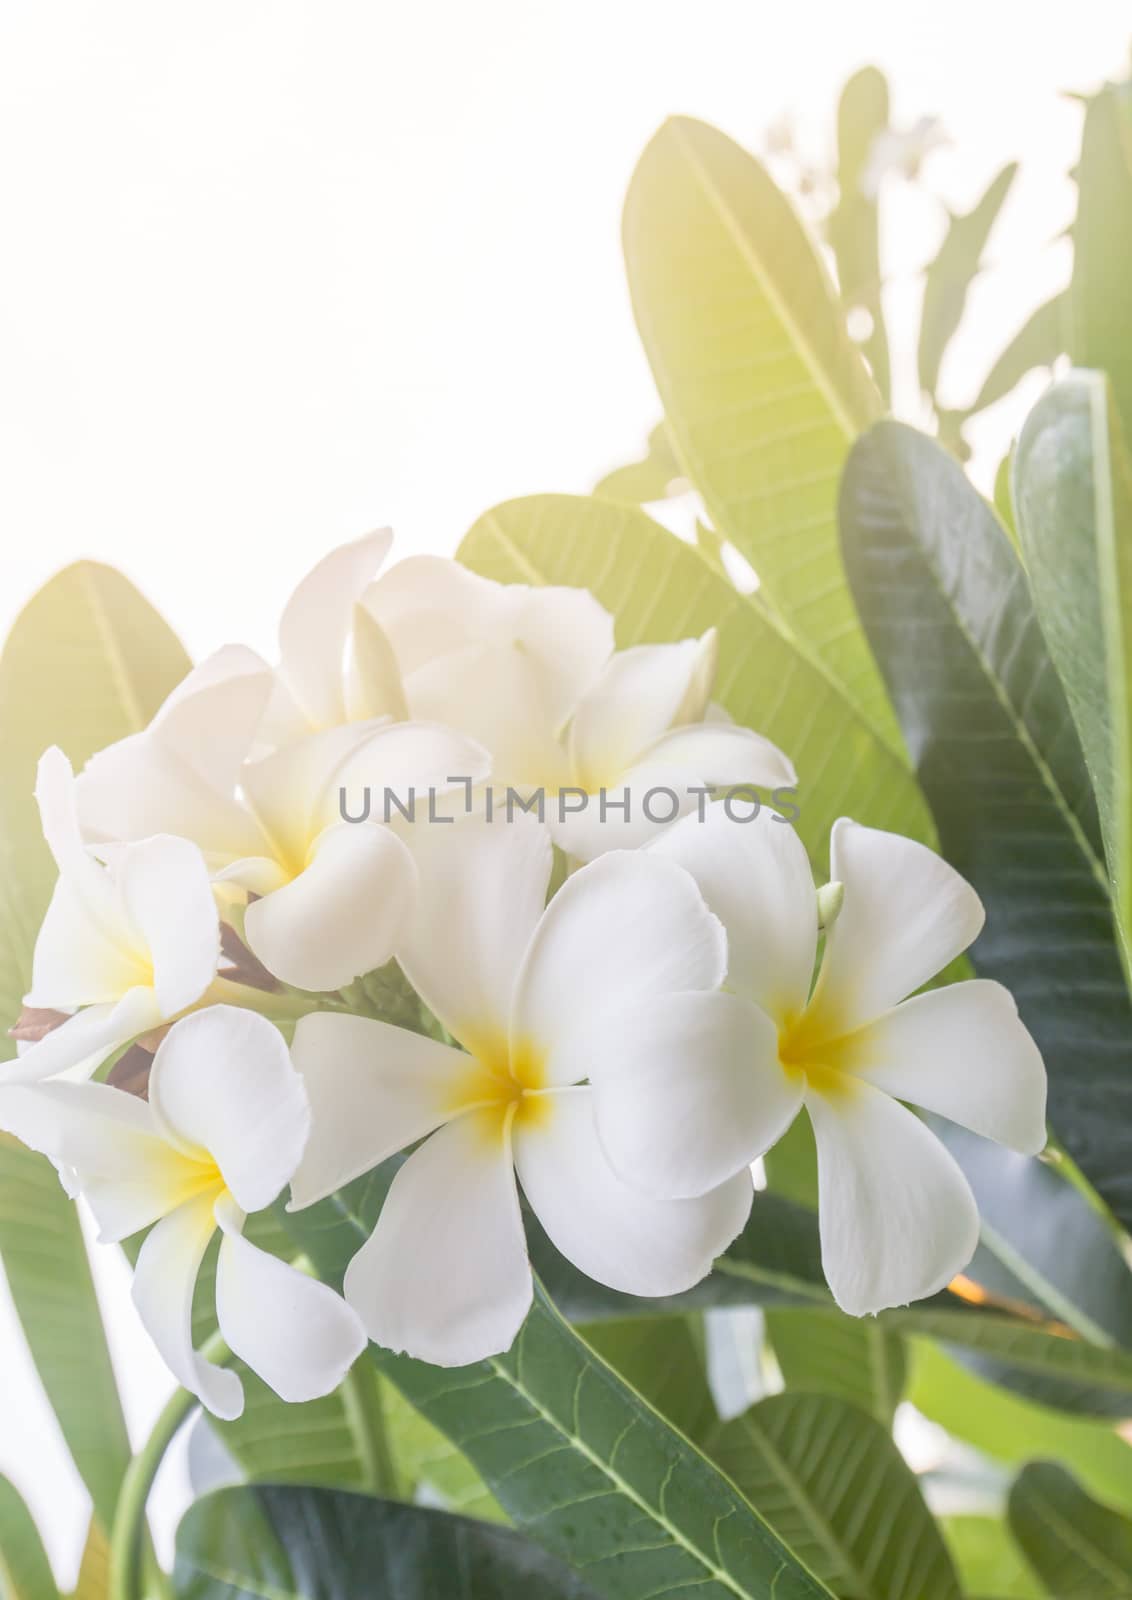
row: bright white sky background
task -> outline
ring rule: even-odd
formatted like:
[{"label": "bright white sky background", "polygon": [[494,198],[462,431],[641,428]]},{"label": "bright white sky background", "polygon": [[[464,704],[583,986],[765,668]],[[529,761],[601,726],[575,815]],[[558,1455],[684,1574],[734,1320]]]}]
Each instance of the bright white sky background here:
[{"label": "bright white sky background", "polygon": [[[0,9],[0,546],[0,631],[51,572],[83,555],[120,565],[160,607],[197,656],[232,638],[271,650],[277,612],[297,577],[335,542],[391,522],[401,550],[449,552],[480,511],[516,493],[586,490],[606,469],[635,454],[659,411],[632,322],[619,253],[619,206],[637,155],[662,118],[676,111],[704,117],[750,145],[786,110],[815,155],[828,150],[837,89],[851,70],[871,59],[890,72],[897,124],[938,113],[954,143],[931,157],[925,177],[951,203],[966,208],[1005,159],[1024,156],[1024,172],[990,245],[991,268],[972,298],[969,329],[944,372],[946,401],[970,399],[993,353],[1067,273],[1067,248],[1051,243],[1071,218],[1080,109],[1058,93],[1089,88],[1126,67],[1132,19],[1114,0],[1077,0],[1066,10],[1019,0],[796,0],[790,7],[749,0],[330,0],[200,0],[176,7],[147,0],[3,0]],[[0,1298],[0,1465],[28,1495],[69,1582],[85,1522],[85,1497],[59,1445],[9,1309]],[[915,326],[916,273],[938,242],[943,216],[931,201],[896,186],[886,247],[897,328]],[[116,1336],[142,1434],[170,1386],[131,1324],[119,1277],[110,1273]],[[977,428],[977,472],[985,480],[1015,430],[1025,402],[999,405]],[[166,1527],[182,1501],[177,1471],[160,1488]]]}]

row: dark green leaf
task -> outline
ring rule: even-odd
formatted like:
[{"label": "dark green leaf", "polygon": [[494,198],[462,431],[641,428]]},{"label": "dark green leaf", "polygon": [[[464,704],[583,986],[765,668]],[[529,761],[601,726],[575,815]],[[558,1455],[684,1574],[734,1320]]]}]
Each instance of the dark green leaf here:
[{"label": "dark green leaf", "polygon": [[1095,804],[1070,709],[1037,622],[1025,574],[990,510],[957,465],[930,440],[899,424],[885,422],[860,441],[851,458],[843,487],[842,522],[847,564],[861,613],[892,692],[917,773],[933,808],[944,856],[976,887],[987,909],[986,929],[971,952],[977,969],[1010,989],[1043,1054],[1049,1075],[1051,1124],[1081,1170],[1122,1221],[1132,1222],[1132,1010],[1117,948]]},{"label": "dark green leaf", "polygon": [[1054,1600],[1128,1600],[1132,1595],[1132,1520],[1104,1507],[1089,1498],[1070,1475],[1053,1463],[1032,1463],[1022,1471],[1011,1492],[1008,1511],[1010,1526],[1028,1561]]},{"label": "dark green leaf", "polygon": [[688,1438],[699,1444],[718,1420],[707,1378],[702,1319],[691,1314],[602,1320],[581,1330],[587,1342],[636,1392],[644,1397],[663,1417]]},{"label": "dark green leaf", "polygon": [[942,358],[961,321],[971,283],[979,269],[988,239],[1017,173],[1017,163],[1010,163],[997,174],[970,213],[951,216],[941,247],[926,271],[918,360],[919,384],[925,393],[935,397]]},{"label": "dark green leaf", "polygon": [[1118,925],[1122,935],[1126,971],[1132,972],[1132,527],[1132,468],[1104,374],[1079,370],[1049,390],[1028,419],[1018,443],[1014,481],[1020,531],[1039,620],[1067,694],[1095,786]]},{"label": "dark green leaf", "polygon": [[899,749],[890,708],[852,606],[836,536],[836,484],[851,440],[879,413],[880,401],[821,260],[791,205],[757,161],[714,128],[679,117],[666,122],[647,147],[633,176],[625,206],[623,240],[634,309],[678,459],[705,500],[713,525],[754,565],[769,603],[784,617],[804,650],[822,661],[872,728]]},{"label": "dark green leaf", "polygon": [[710,1446],[722,1469],[765,1514],[782,1538],[838,1594],[851,1595],[854,1600],[960,1600],[960,1589],[947,1548],[921,1496],[917,1482],[884,1426],[841,1399],[800,1393],[775,1396],[752,1407],[744,1416],[721,1426]]},{"label": "dark green leaf", "polygon": [[506,1530],[444,1512],[327,1489],[261,1486],[224,1489],[192,1505],[178,1529],[173,1584],[178,1600],[354,1600],[366,1595],[383,1600],[514,1600],[523,1593],[544,1600],[596,1600],[595,1590],[536,1545]]}]

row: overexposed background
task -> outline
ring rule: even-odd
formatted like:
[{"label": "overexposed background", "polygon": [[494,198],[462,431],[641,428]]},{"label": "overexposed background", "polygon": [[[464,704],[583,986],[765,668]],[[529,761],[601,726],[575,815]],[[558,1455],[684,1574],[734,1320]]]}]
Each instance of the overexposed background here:
[{"label": "overexposed background", "polygon": [[[786,111],[812,154],[830,150],[836,94],[849,71],[871,59],[891,75],[897,124],[938,114],[951,140],[924,169],[930,188],[963,210],[1005,160],[1022,154],[1026,166],[996,230],[942,389],[944,402],[969,401],[989,361],[1031,310],[1063,281],[1081,108],[1063,96],[1125,70],[1132,21],[1110,0],[1047,10],[1028,1],[800,0],[788,9],[745,0],[399,0],[205,0],[175,8],[140,0],[5,0],[0,13],[0,550],[0,632],[34,589],[61,565],[86,555],[119,565],[145,590],[198,656],[235,637],[270,651],[278,610],[297,577],[334,542],[390,522],[401,550],[450,551],[481,510],[516,493],[587,489],[606,469],[637,454],[659,411],[630,313],[618,247],[620,202],[639,150],[668,113],[698,114],[750,145]],[[86,1503],[45,1408],[9,1309],[0,1301],[0,1464],[32,1501],[64,1578],[74,1574]],[[937,246],[945,216],[930,198],[896,184],[885,198],[891,311],[898,331],[914,328],[919,269]],[[132,1324],[116,1260],[102,1274],[139,1436],[171,1386]],[[990,411],[973,432],[977,475],[985,482],[1034,392]],[[162,1484],[161,1520],[168,1531],[184,1495],[175,1467]]]}]

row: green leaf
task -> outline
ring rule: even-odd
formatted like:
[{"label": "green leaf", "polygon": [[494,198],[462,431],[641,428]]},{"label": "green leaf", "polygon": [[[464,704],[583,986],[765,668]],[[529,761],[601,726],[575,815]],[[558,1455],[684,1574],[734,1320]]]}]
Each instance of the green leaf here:
[{"label": "green leaf", "polygon": [[1049,390],[1028,418],[1018,444],[1014,480],[1020,532],[1040,623],[1067,695],[1095,787],[1126,970],[1132,974],[1132,470],[1105,375],[1078,370]]},{"label": "green leaf", "polygon": [[940,249],[926,271],[917,369],[921,388],[929,396],[935,397],[943,355],[962,319],[970,286],[979,269],[988,239],[1017,173],[1017,163],[1010,163],[997,174],[971,212],[961,215],[952,215]]},{"label": "green leaf", "polygon": [[717,627],[721,655],[715,695],[737,722],[754,728],[786,749],[799,772],[797,829],[819,865],[826,857],[829,827],[840,814],[929,841],[934,838],[924,802],[907,769],[870,727],[829,675],[802,652],[763,606],[742,595],[709,568],[700,555],[635,508],[579,497],[548,495],[507,502],[483,515],[461,543],[458,558],[476,571],[501,581],[588,586],[616,619],[618,645],[679,639]]},{"label": "green leaf", "polygon": [[978,973],[1004,982],[1041,1049],[1049,1075],[1051,1124],[1074,1161],[1122,1222],[1132,1222],[1132,1076],[1127,1069],[1132,1012],[1114,929],[1095,802],[1069,706],[1039,627],[1025,574],[991,511],[952,460],[931,441],[900,424],[883,423],[858,444],[848,464],[841,501],[847,565],[863,619],[885,672],[921,784],[932,806],[944,856],[975,886],[987,910],[986,929],[971,952]]},{"label": "green leaf", "polygon": [[1010,1526],[1028,1561],[1054,1600],[1128,1600],[1132,1595],[1132,1521],[1090,1499],[1068,1473],[1054,1463],[1033,1463],[1025,1468],[1012,1488],[1008,1511]]},{"label": "green leaf", "polygon": [[[660,1591],[698,1591],[704,1600],[747,1599],[806,1600],[828,1593],[808,1575],[762,1520],[699,1452],[611,1369],[566,1323],[538,1281],[532,1310],[510,1353],[472,1366],[445,1371],[370,1347],[380,1370],[472,1463],[511,1520],[581,1572],[609,1600],[644,1600]],[[286,1221],[328,1282],[338,1283],[344,1264],[369,1234],[388,1179],[379,1172]]]},{"label": "green leaf", "polygon": [[645,148],[624,205],[623,238],[633,306],[678,458],[705,501],[713,524],[755,566],[764,594],[799,639],[800,648],[820,658],[874,731],[899,750],[898,734],[846,584],[836,534],[836,484],[851,440],[879,414],[880,401],[861,355],[853,344],[826,269],[789,202],[756,160],[715,129],[691,119],[667,121]]},{"label": "green leaf", "polygon": [[1052,367],[1067,345],[1068,300],[1066,294],[1059,294],[1037,308],[1005,347],[986,376],[975,400],[965,413],[969,417],[994,404],[1011,392],[1023,378],[1036,368]]},{"label": "green leaf", "polygon": [[610,1319],[587,1326],[581,1330],[589,1346],[681,1433],[699,1444],[718,1420],[707,1378],[702,1319],[688,1315]]},{"label": "green leaf", "polygon": [[993,504],[1001,525],[1020,559],[1024,560],[1016,524],[1012,480],[1016,446],[1012,444],[1011,448],[1003,457],[996,471],[993,489]]},{"label": "green leaf", "polygon": [[1074,269],[1070,289],[1070,354],[1077,365],[1106,371],[1111,378],[1125,435],[1132,435],[1132,84],[1110,85],[1088,101],[1077,178],[1079,192],[1078,211],[1073,229]]},{"label": "green leaf", "polygon": [[782,1538],[835,1593],[850,1595],[856,1600],[960,1600],[959,1584],[945,1543],[925,1505],[916,1480],[884,1426],[845,1401],[830,1396],[787,1393],[758,1403],[740,1418],[721,1426],[711,1442],[712,1453],[724,1472],[757,1504]]},{"label": "green leaf", "polygon": [[992,1596],[997,1600],[1042,1600],[1043,1592],[1031,1575],[1011,1538],[1005,1522],[991,1517],[971,1515],[959,1515],[942,1519],[941,1528],[958,1572],[965,1594]]},{"label": "green leaf", "polygon": [[109,1528],[121,1480],[131,1454],[76,1206],[63,1190],[53,1165],[6,1135],[0,1133],[0,1252],[11,1293],[37,1370],[75,1464],[90,1493],[103,1528]]},{"label": "green leaf", "polygon": [[58,1592],[43,1544],[32,1516],[19,1492],[6,1477],[0,1476],[0,1600],[58,1600]]},{"label": "green leaf", "polygon": [[870,335],[861,343],[879,390],[886,404],[890,397],[890,359],[883,312],[877,198],[865,192],[863,180],[876,139],[887,129],[889,118],[889,89],[887,79],[877,67],[868,65],[853,74],[842,89],[838,110],[838,202],[828,222],[829,241],[836,259],[841,297],[846,306],[867,312],[873,326]]},{"label": "green leaf", "polygon": [[1033,1323],[992,1311],[962,1310],[933,1301],[883,1312],[880,1321],[892,1331],[932,1338],[961,1352],[984,1358],[978,1368],[1001,1381],[1009,1375],[1012,1387],[1064,1410],[1090,1415],[1118,1417],[1132,1415],[1132,1352],[1096,1346],[1057,1328]]},{"label": "green leaf", "polygon": [[512,1532],[440,1511],[373,1499],[340,1491],[263,1486],[225,1489],[204,1498],[190,1508],[178,1529],[173,1584],[177,1600],[355,1600],[362,1595],[401,1600],[511,1600],[521,1593],[549,1600],[596,1600],[595,1590],[535,1545]]},{"label": "green leaf", "polygon": [[785,1308],[769,1310],[766,1315],[767,1332],[787,1390],[824,1394],[843,1399],[889,1428],[905,1386],[906,1368],[903,1338],[875,1318],[852,1318],[835,1309],[819,1310]]},{"label": "green leaf", "polygon": [[1110,1221],[1088,1196],[1065,1176],[1065,1163],[1026,1157],[1005,1150],[942,1119],[928,1117],[929,1125],[944,1141],[964,1171],[979,1204],[981,1247],[967,1273],[994,1300],[1027,1304],[1045,1318],[1064,1324],[1096,1345],[1117,1344],[1132,1350],[1132,1277]]},{"label": "green leaf", "polygon": [[1057,1457],[1077,1473],[1093,1493],[1132,1509],[1132,1448],[1107,1423],[1066,1415],[1020,1398],[964,1369],[941,1347],[918,1338],[910,1342],[912,1380],[908,1396],[916,1408],[951,1434],[1005,1465],[1018,1466],[1034,1456]]},{"label": "green leaf", "polygon": [[827,1593],[724,1477],[588,1348],[560,1317],[539,1286],[531,1313],[508,1355],[455,1371],[440,1371],[402,1357],[378,1356],[379,1364],[411,1401],[470,1458],[518,1528],[529,1527],[543,1543],[579,1570],[610,1600],[644,1600],[660,1591],[699,1593],[704,1600],[775,1595],[775,1600],[807,1600]]}]

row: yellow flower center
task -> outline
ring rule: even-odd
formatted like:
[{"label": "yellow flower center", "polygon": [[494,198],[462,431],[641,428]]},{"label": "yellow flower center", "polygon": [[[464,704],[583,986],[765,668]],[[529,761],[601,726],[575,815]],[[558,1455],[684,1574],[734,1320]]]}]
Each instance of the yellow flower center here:
[{"label": "yellow flower center", "polygon": [[509,1041],[499,1035],[491,1034],[475,1040],[462,1040],[469,1052],[467,1068],[454,1086],[450,1104],[452,1112],[476,1110],[492,1113],[483,1123],[493,1134],[502,1132],[507,1125],[524,1124],[530,1126],[545,1120],[551,1109],[544,1060],[540,1051],[529,1040]]},{"label": "yellow flower center", "polygon": [[799,1017],[781,1023],[779,1030],[778,1054],[780,1065],[789,1078],[802,1077],[818,1092],[828,1097],[844,1096],[852,1092],[855,1082],[853,1068],[854,1047],[852,1035],[832,1039],[815,1036],[812,1015],[804,1010]]}]

